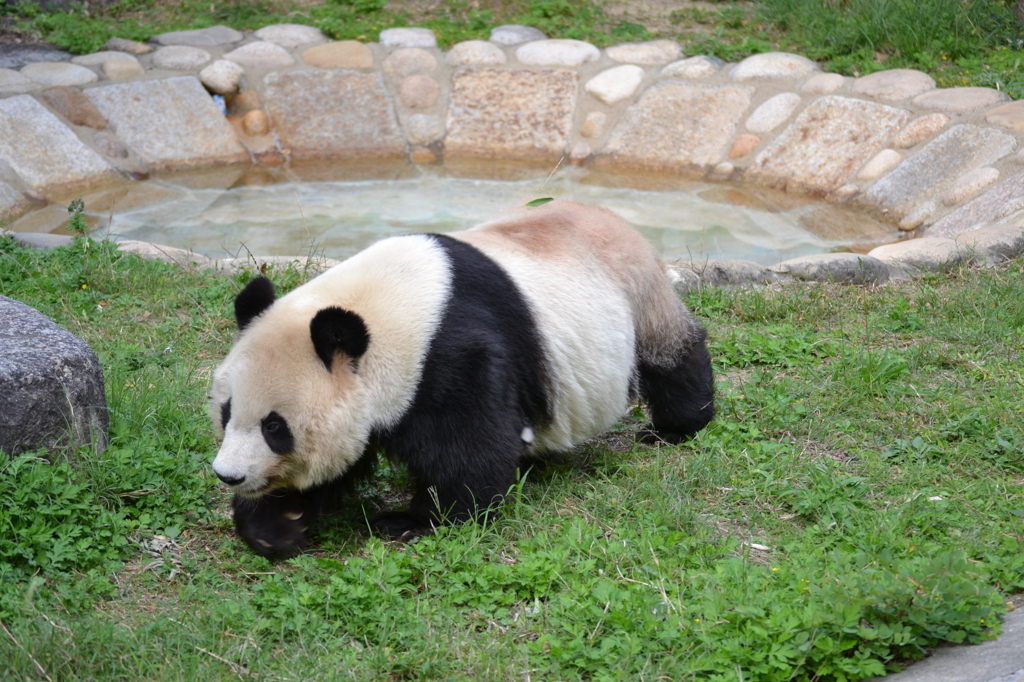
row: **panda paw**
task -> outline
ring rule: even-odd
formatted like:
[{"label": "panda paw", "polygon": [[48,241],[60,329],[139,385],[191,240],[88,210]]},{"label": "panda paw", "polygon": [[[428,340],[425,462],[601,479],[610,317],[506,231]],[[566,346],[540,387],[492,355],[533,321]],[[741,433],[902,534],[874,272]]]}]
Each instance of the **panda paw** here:
[{"label": "panda paw", "polygon": [[373,530],[380,535],[392,540],[407,543],[411,543],[421,537],[434,534],[434,530],[431,525],[406,512],[382,512],[371,519],[370,524]]},{"label": "panda paw", "polygon": [[637,443],[648,445],[655,445],[663,443],[674,445],[682,443],[689,439],[687,435],[661,430],[656,430],[652,427],[648,428],[643,428],[639,430],[635,439]]},{"label": "panda paw", "polygon": [[256,553],[262,556],[272,556],[291,557],[300,553],[309,545],[306,531],[311,519],[307,519],[302,501],[297,494],[277,493],[254,500],[235,496],[233,502],[235,527],[238,534]]}]

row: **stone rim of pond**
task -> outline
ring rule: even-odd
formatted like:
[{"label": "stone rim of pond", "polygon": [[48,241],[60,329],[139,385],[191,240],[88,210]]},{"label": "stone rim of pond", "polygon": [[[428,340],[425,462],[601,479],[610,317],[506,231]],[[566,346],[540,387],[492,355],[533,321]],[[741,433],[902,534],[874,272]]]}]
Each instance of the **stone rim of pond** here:
[{"label": "stone rim of pond", "polygon": [[[92,59],[75,58],[75,70],[55,66],[0,70],[0,217],[15,218],[47,202],[65,203],[81,191],[163,170],[210,167],[245,161],[265,168],[310,159],[363,162],[404,157],[415,164],[512,159],[613,169],[755,183],[860,209],[903,230],[908,240],[875,248],[852,275],[846,254],[820,254],[815,264],[783,262],[766,270],[777,277],[873,283],[945,269],[962,262],[990,263],[1012,257],[1024,249],[1024,151],[1024,104],[990,88],[939,88],[927,73],[895,68],[855,79],[822,72],[811,60],[788,53],[759,54],[732,65],[701,55],[685,55],[672,40],[622,44],[602,50],[581,41],[550,40],[528,27],[496,27],[492,41],[467,41],[442,52],[428,29],[393,30],[384,44],[330,40],[312,28],[284,25],[258,35],[217,27],[154,37],[150,45],[116,38]],[[162,45],[186,47],[210,56],[187,64],[155,58]],[[53,87],[80,92],[82,96],[51,96]]]}]

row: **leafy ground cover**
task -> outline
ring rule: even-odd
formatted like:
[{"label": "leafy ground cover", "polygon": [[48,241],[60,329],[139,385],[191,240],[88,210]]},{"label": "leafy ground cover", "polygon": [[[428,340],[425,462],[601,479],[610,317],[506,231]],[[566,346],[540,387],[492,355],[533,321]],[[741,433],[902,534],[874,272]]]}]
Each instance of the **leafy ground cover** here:
[{"label": "leafy ground cover", "polygon": [[[85,448],[48,457],[31,452],[0,462],[0,678],[13,680],[222,679],[484,680],[571,679],[858,680],[893,669],[943,642],[977,642],[995,635],[1009,596],[1024,591],[1024,316],[1024,259],[993,270],[965,270],[874,290],[824,285],[747,290],[707,289],[687,299],[708,326],[719,384],[719,418],[697,438],[680,447],[635,446],[632,437],[643,418],[636,410],[610,433],[523,477],[494,525],[452,527],[408,547],[380,541],[366,532],[365,517],[406,494],[404,473],[388,466],[319,537],[316,550],[291,561],[271,562],[251,554],[233,537],[226,498],[209,469],[216,448],[203,406],[210,372],[231,343],[231,301],[248,276],[194,273],[120,254],[109,244],[83,240],[48,253],[21,249],[9,238],[0,238],[0,293],[33,305],[94,346],[105,367],[112,443],[102,455]],[[270,273],[284,290],[301,282],[302,272]]]},{"label": "leafy ground cover", "polygon": [[282,22],[312,24],[336,39],[376,40],[381,29],[415,24],[435,30],[443,47],[466,39],[486,39],[492,27],[510,22],[537,26],[552,37],[588,40],[601,47],[618,42],[659,38],[679,39],[687,54],[712,54],[733,62],[755,53],[782,50],[800,53],[820,62],[827,70],[857,76],[888,68],[916,68],[934,75],[942,87],[972,85],[999,88],[1017,99],[1024,98],[1024,3],[1014,0],[763,0],[759,3],[716,0],[706,2],[654,0],[336,0],[317,2],[308,0],[123,0],[107,6],[91,2],[66,12],[43,12],[33,3],[0,2],[9,32],[44,38],[77,53],[96,51],[112,36],[144,40],[159,32],[224,24],[246,30]]}]

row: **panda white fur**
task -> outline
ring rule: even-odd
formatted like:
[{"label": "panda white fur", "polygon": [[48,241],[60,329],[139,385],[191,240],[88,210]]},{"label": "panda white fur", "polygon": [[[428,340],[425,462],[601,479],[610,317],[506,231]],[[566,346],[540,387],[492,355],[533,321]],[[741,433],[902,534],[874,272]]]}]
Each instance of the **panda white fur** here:
[{"label": "panda white fur", "polygon": [[607,210],[556,200],[459,233],[400,236],[380,241],[278,300],[268,278],[253,279],[235,299],[235,312],[240,333],[231,352],[216,371],[211,396],[211,415],[224,440],[212,466],[218,477],[233,488],[236,529],[259,554],[293,554],[306,546],[306,527],[331,508],[347,480],[366,471],[379,450],[408,466],[417,487],[408,512],[381,513],[371,523],[383,535],[399,540],[426,533],[438,522],[467,520],[494,506],[509,489],[523,459],[563,450],[614,425],[637,394],[650,409],[653,436],[674,443],[694,435],[713,418],[713,380],[704,331],[678,299],[653,248],[625,222]]}]

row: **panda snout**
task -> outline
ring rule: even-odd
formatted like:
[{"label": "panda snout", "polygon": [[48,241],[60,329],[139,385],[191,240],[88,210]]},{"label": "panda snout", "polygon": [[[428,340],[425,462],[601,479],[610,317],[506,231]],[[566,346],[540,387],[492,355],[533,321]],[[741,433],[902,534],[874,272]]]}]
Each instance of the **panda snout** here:
[{"label": "panda snout", "polygon": [[220,480],[229,485],[234,486],[239,485],[245,481],[246,476],[236,477],[222,474],[214,469],[215,473]]}]

